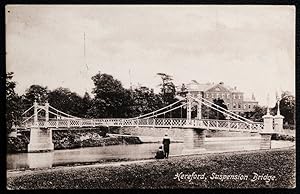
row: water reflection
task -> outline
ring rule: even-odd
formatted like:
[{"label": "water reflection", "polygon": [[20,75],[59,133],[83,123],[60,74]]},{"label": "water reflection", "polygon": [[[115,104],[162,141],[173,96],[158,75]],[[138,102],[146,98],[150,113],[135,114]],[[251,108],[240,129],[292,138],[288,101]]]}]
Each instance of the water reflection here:
[{"label": "water reflection", "polygon": [[43,153],[31,153],[27,155],[27,163],[30,169],[31,168],[47,168],[52,167],[53,162],[54,158],[54,152],[45,152]]}]

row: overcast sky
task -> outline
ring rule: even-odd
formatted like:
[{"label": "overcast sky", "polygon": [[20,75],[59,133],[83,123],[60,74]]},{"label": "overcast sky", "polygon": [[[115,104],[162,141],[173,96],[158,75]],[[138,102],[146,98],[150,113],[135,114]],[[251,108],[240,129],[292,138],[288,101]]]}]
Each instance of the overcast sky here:
[{"label": "overcast sky", "polygon": [[[7,70],[15,73],[14,79],[17,83],[16,91],[22,95],[31,84],[38,84],[53,89],[60,87],[67,87],[81,95],[86,91],[91,92],[94,86],[91,77],[100,71],[112,75],[123,83],[124,87],[129,88],[131,79],[133,85],[139,84],[155,89],[161,80],[155,73],[162,72],[172,75],[175,84],[187,83],[194,79],[200,82],[218,82],[223,81],[226,85],[235,86],[249,97],[253,92],[261,105],[266,105],[268,92],[271,105],[275,99],[275,91],[287,90],[295,94],[295,8],[291,6],[215,6],[211,5],[183,6],[67,6],[53,6],[11,5],[6,7],[6,30]],[[86,47],[86,57],[84,57],[84,32]]]}]

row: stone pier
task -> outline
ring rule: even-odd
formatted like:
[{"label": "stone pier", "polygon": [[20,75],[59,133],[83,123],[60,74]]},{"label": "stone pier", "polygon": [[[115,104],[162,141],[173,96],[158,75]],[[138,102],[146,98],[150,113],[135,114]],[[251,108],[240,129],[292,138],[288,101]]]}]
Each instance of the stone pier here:
[{"label": "stone pier", "polygon": [[54,150],[54,145],[52,141],[52,130],[51,128],[41,129],[37,127],[32,127],[30,131],[30,142],[28,145],[28,152],[35,152],[50,151]]},{"label": "stone pier", "polygon": [[184,130],[184,147],[183,152],[184,154],[189,153],[198,153],[203,151],[205,150],[204,146],[206,133],[205,135],[205,129],[199,129],[187,128],[182,130]]},{"label": "stone pier", "polygon": [[278,114],[274,116],[274,129],[275,133],[283,133],[283,121],[284,117],[282,115],[278,115]]},{"label": "stone pier", "polygon": [[267,114],[263,116],[264,122],[264,127],[262,132],[260,132],[261,138],[260,149],[271,149],[271,138],[273,133],[274,135],[273,122],[274,117],[273,116],[269,114],[269,109],[267,113]]}]

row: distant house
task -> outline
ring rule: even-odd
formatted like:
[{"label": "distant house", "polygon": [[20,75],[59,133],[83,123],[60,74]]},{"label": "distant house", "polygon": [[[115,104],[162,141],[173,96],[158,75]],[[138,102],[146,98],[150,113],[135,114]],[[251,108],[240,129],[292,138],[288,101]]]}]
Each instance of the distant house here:
[{"label": "distant house", "polygon": [[244,97],[244,93],[240,91],[235,87],[233,88],[224,84],[223,82],[217,83],[219,84],[209,83],[198,83],[195,81],[192,82],[183,86],[186,88],[184,92],[182,89],[179,93],[182,95],[186,95],[187,92],[190,92],[192,96],[197,97],[198,93],[199,94],[204,98],[212,102],[215,99],[223,99],[229,111],[239,114],[241,113],[253,111],[255,105],[258,105],[258,101],[256,101],[254,96],[252,93],[252,98],[250,99]]}]

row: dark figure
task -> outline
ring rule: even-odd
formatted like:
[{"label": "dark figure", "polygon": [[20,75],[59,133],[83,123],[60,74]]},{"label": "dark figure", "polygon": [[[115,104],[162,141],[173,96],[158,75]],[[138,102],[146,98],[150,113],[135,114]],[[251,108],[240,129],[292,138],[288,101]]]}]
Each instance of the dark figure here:
[{"label": "dark figure", "polygon": [[164,150],[163,152],[162,146],[160,146],[158,152],[157,150],[155,158],[158,159],[163,159],[165,155],[164,154]]},{"label": "dark figure", "polygon": [[169,154],[170,137],[169,139],[168,134],[165,134],[165,137],[163,138],[163,142],[162,142],[164,146],[165,159],[166,158],[168,158]]}]

